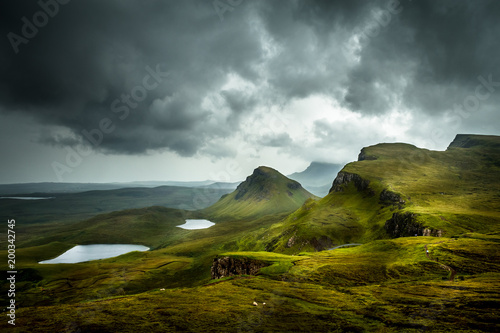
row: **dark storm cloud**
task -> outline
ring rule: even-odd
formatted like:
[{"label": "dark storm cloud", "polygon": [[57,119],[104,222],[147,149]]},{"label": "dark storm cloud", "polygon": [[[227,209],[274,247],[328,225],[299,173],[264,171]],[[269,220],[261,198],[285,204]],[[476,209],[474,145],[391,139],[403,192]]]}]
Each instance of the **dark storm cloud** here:
[{"label": "dark storm cloud", "polygon": [[228,121],[229,125],[233,126],[237,126],[242,115],[248,112],[252,111],[253,107],[257,105],[258,101],[256,97],[252,94],[247,93],[243,91],[235,90],[224,90],[219,93],[224,99],[227,105],[231,111],[230,117],[228,117]]},{"label": "dark storm cloud", "polygon": [[[224,23],[220,22],[211,3],[204,2],[152,1],[148,2],[130,1],[73,1],[65,5],[59,5],[59,11],[27,44],[19,43],[17,55],[7,37],[3,38],[1,51],[0,102],[4,110],[28,112],[38,118],[41,123],[69,128],[73,134],[66,138],[57,133],[41,135],[41,142],[57,145],[73,143],[75,136],[85,140],[82,130],[94,135],[94,141],[99,142],[98,149],[104,152],[129,153],[134,154],[160,149],[170,149],[182,155],[193,155],[205,140],[220,135],[217,126],[205,126],[206,121],[214,115],[214,110],[206,110],[201,106],[203,98],[212,91],[216,91],[224,83],[229,72],[235,72],[242,77],[256,77],[251,65],[259,60],[261,51],[258,41],[247,28],[247,23],[228,17]],[[11,31],[22,36],[23,16],[31,20],[34,13],[42,9],[32,0],[27,7],[24,2],[2,3],[0,33],[4,37]],[[104,118],[109,118],[113,124],[106,124],[114,130],[102,134],[102,142],[95,132]],[[160,64],[160,83],[151,77],[151,71],[156,72]],[[227,94],[230,105],[237,106],[238,101]],[[225,126],[225,119],[218,119],[220,128]],[[237,122],[231,121],[233,128],[237,131]],[[146,83],[153,89],[144,89],[146,75]],[[243,111],[234,109],[235,114]]]},{"label": "dark storm cloud", "polygon": [[437,114],[449,111],[454,103],[472,93],[479,82],[478,76],[486,77],[491,73],[499,82],[500,75],[498,71],[499,59],[496,55],[500,50],[499,44],[493,41],[500,31],[500,23],[498,19],[500,12],[500,3],[493,1],[401,1],[401,13],[391,16],[387,26],[380,25],[378,35],[365,37],[361,41],[360,63],[351,71],[347,82],[348,92],[345,99],[346,104],[353,109],[371,113],[382,113],[397,105],[397,99],[408,107],[430,114]]},{"label": "dark storm cloud", "polygon": [[[352,110],[364,113],[385,113],[393,107],[401,105],[431,114],[449,111],[458,95],[462,98],[473,92],[478,83],[478,76],[492,75],[500,82],[499,59],[500,44],[495,41],[500,32],[500,1],[456,1],[448,0],[434,1],[426,0],[418,1],[392,0],[370,1],[304,1],[293,7],[284,7],[282,2],[273,2],[272,9],[262,10],[268,31],[279,45],[285,45],[283,53],[275,62],[270,72],[270,79],[281,92],[290,98],[301,97],[316,93],[324,93],[338,97],[338,90],[345,89],[343,104]],[[353,36],[357,36],[358,48],[351,53],[346,52]],[[360,62],[348,63],[358,56]]]},{"label": "dark storm cloud", "polygon": [[[480,75],[500,82],[499,63],[500,1],[362,1],[247,1],[224,14],[222,23],[211,1],[73,1],[59,6],[58,12],[25,43],[19,43],[17,54],[7,36],[11,32],[21,35],[25,16],[30,22],[41,8],[36,1],[4,2],[0,5],[0,33],[3,37],[0,50],[0,109],[4,112],[25,112],[50,128],[65,129],[39,133],[40,142],[57,146],[75,145],[86,140],[85,132],[97,144],[96,149],[106,153],[139,154],[157,150],[172,150],[183,156],[191,156],[201,151],[211,154],[231,155],[231,148],[215,149],[206,142],[228,137],[239,129],[241,119],[252,114],[253,109],[274,102],[284,106],[292,100],[319,94],[328,95],[350,109],[365,114],[382,114],[396,107],[405,107],[417,112],[433,114],[446,112],[474,91]],[[266,146],[282,146],[291,143],[290,137],[262,137],[255,141]],[[255,85],[255,90],[225,86],[231,74]],[[215,107],[207,106],[206,99],[218,95],[224,103]],[[491,94],[491,98],[481,103],[490,105],[498,101],[500,94]],[[41,0],[53,4],[56,0]],[[102,138],[93,131],[99,129]]]}]

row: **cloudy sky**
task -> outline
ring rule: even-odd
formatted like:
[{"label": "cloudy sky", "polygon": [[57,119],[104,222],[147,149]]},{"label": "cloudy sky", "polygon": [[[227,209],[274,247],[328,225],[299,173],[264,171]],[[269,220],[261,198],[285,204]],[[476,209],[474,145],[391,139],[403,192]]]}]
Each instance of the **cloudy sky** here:
[{"label": "cloudy sky", "polygon": [[311,161],[344,163],[354,160],[362,147],[382,142],[405,142],[431,149],[444,150],[457,133],[500,134],[499,110],[500,94],[500,1],[419,0],[271,1],[244,0],[141,1],[136,0],[42,0],[38,1],[3,1],[0,5],[0,141],[1,166],[0,183],[44,181],[99,182],[146,180],[241,180],[259,165],[271,166],[286,174],[305,169]]}]

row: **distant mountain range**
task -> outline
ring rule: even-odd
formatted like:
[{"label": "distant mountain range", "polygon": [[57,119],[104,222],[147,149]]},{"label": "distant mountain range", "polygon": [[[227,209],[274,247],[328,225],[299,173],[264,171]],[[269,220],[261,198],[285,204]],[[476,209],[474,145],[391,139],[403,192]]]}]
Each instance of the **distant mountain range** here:
[{"label": "distant mountain range", "polygon": [[336,176],[338,172],[342,169],[343,165],[341,164],[336,164],[321,162],[313,162],[303,171],[294,173],[288,176],[289,178],[297,181],[302,184],[302,186],[312,193],[318,196],[323,197],[328,194],[328,192],[331,187],[332,183]]},{"label": "distant mountain range", "polygon": [[[144,188],[152,188],[162,186],[172,186],[196,188],[210,188],[224,190],[234,190],[242,182],[218,182],[209,180],[203,181],[144,181],[124,182],[102,183],[66,183],[50,182],[28,183],[0,184],[0,196],[29,195],[27,194],[42,193],[46,194],[59,193],[76,193],[99,190],[112,190],[143,187]],[[291,174],[288,177],[300,183],[306,189],[315,195],[322,197],[327,194],[337,173],[342,169],[343,165],[320,162],[312,162],[304,171]]]},{"label": "distant mountain range", "polygon": [[43,193],[77,193],[98,190],[112,190],[128,188],[135,188],[139,187],[148,188],[152,188],[162,186],[169,186],[188,187],[192,188],[197,187],[209,187],[219,189],[235,189],[239,183],[231,183],[217,182],[209,180],[203,181],[141,181],[117,183],[60,183],[52,182],[30,183],[8,184],[0,184],[0,196],[9,196],[22,194]]}]

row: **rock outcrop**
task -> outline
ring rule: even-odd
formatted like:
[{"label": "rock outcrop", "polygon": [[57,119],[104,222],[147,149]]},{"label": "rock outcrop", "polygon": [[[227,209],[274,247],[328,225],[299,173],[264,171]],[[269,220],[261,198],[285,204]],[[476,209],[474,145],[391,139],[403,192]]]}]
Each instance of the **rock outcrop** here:
[{"label": "rock outcrop", "polygon": [[371,160],[376,160],[377,158],[376,156],[368,155],[365,148],[362,148],[358,156],[358,161]]},{"label": "rock outcrop", "polygon": [[397,212],[392,215],[391,219],[387,220],[384,226],[384,228],[389,235],[394,238],[421,235],[423,234],[424,227],[416,221],[416,214],[408,212],[401,213]]},{"label": "rock outcrop", "polygon": [[392,205],[397,205],[401,206],[401,205],[405,204],[405,200],[402,199],[400,195],[396,193],[386,189],[384,189],[380,194],[379,200],[380,199],[381,204]]},{"label": "rock outcrop", "polygon": [[417,235],[420,236],[427,236],[442,237],[442,230],[431,229],[423,226],[416,221],[417,214],[409,212],[397,212],[392,215],[391,219],[387,220],[384,226],[385,231],[393,238],[404,237],[408,237]]},{"label": "rock outcrop", "polygon": [[363,191],[369,188],[370,181],[363,178],[357,174],[340,171],[337,176],[333,182],[332,186],[329,193],[334,192],[343,192],[350,182],[354,182],[354,184],[358,191]]},{"label": "rock outcrop", "polygon": [[214,258],[213,263],[211,269],[211,275],[212,279],[219,279],[225,277],[240,275],[256,275],[260,269],[269,265],[264,262],[248,258],[234,258],[226,256],[227,257],[218,257]]},{"label": "rock outcrop", "polygon": [[309,241],[309,243],[313,246],[316,251],[322,251],[330,248],[334,246],[334,244],[332,240],[328,237],[323,235],[324,236],[322,236],[318,238],[314,238]]},{"label": "rock outcrop", "polygon": [[422,235],[425,236],[442,237],[442,230],[436,229],[438,230],[434,229],[425,228]]}]

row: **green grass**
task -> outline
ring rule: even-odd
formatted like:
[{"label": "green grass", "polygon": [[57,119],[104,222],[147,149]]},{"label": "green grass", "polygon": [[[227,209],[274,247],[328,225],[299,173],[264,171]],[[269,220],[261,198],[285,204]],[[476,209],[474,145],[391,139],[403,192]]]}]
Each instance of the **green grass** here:
[{"label": "green grass", "polygon": [[[343,191],[331,193],[322,199],[310,198],[294,185],[287,194],[289,181],[271,169],[261,168],[255,178],[235,192],[227,196],[210,209],[192,212],[156,207],[108,213],[78,223],[33,225],[18,241],[19,295],[18,322],[13,331],[87,331],[218,332],[222,331],[373,332],[451,332],[500,331],[497,316],[500,299],[500,197],[498,137],[464,136],[444,152],[428,151],[404,144],[381,144],[363,149],[364,160],[346,165],[342,172],[355,174],[369,182],[368,188],[359,189],[354,182],[343,185]],[[141,243],[154,249],[148,252],[134,252],[115,258],[71,265],[38,265],[37,261],[58,255],[75,244],[98,243]],[[256,276],[239,276],[211,281],[210,268],[215,256],[230,256],[267,262]],[[405,237],[390,239],[383,225],[397,212],[415,212],[417,222],[428,228],[442,230],[444,237]],[[184,230],[174,226],[184,223],[184,218],[213,218],[216,225],[204,230]],[[406,202],[393,204],[379,200],[383,189],[396,193]],[[364,245],[319,252],[315,250],[353,242]],[[7,285],[2,284],[0,301],[5,305]],[[452,282],[448,266],[457,272]],[[0,256],[6,257],[6,251],[0,251]]]},{"label": "green grass", "polygon": [[[133,296],[109,295],[101,300],[53,306],[25,307],[18,310],[17,324],[13,331],[22,331],[28,327],[36,327],[40,332],[59,331],[69,328],[84,331],[94,330],[128,332],[146,330],[155,332],[194,331],[212,332],[229,331],[256,331],[269,332],[284,331],[307,332],[324,331],[328,332],[363,331],[375,332],[468,331],[494,331],[499,328],[496,317],[500,292],[500,271],[495,263],[496,257],[476,263],[479,269],[453,282],[444,280],[446,272],[425,256],[424,245],[436,243],[436,238],[428,237],[376,241],[362,246],[306,254],[299,256],[262,252],[234,252],[220,254],[242,258],[249,258],[266,261],[274,264],[262,269],[258,277],[234,277],[196,287],[161,290],[157,287]],[[431,246],[431,252],[448,251],[460,270],[469,266],[461,252],[465,248],[471,248],[483,259],[498,252],[498,242],[470,239],[450,240]]]},{"label": "green grass", "polygon": [[[342,192],[333,192],[318,201],[309,201],[286,219],[256,237],[265,238],[271,250],[291,254],[350,242],[363,243],[378,239],[390,237],[384,228],[386,222],[395,213],[411,212],[416,215],[416,223],[448,237],[471,232],[486,234],[499,231],[500,219],[500,153],[498,149],[498,137],[466,136],[477,143],[468,148],[453,147],[443,152],[421,149],[411,145],[399,143],[393,144],[380,144],[362,149],[365,160],[347,164],[341,172],[357,175],[369,183],[366,189],[358,189],[353,182],[344,184]],[[385,189],[399,195],[404,203],[381,202],[380,195]]]}]

